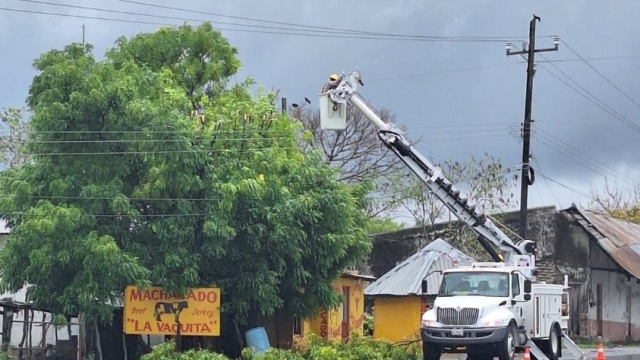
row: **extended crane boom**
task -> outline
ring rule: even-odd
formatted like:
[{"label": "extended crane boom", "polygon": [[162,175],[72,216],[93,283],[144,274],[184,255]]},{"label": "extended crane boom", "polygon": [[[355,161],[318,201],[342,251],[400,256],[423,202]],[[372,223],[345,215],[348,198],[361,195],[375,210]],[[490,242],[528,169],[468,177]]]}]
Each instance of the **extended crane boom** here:
[{"label": "extended crane boom", "polygon": [[364,86],[359,72],[355,71],[348,74],[342,73],[337,87],[320,95],[321,127],[326,130],[343,130],[346,125],[346,107],[348,103],[359,109],[378,129],[378,135],[381,141],[408,166],[411,170],[446,207],[462,221],[473,229],[477,233],[479,241],[497,263],[503,261],[489,243],[505,253],[504,263],[515,266],[526,268],[525,275],[530,278],[534,278],[531,270],[535,265],[535,242],[528,240],[521,240],[516,244],[506,235],[482,212],[460,195],[460,191],[444,176],[441,169],[433,164],[418,152],[405,137],[402,131],[392,123],[385,123],[376,112],[357,92],[358,85]]}]

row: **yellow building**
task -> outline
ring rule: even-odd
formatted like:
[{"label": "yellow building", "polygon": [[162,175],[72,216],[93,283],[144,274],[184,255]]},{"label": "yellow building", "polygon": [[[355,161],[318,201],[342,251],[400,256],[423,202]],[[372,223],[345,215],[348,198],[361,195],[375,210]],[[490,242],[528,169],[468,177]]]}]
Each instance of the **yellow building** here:
[{"label": "yellow building", "polygon": [[323,310],[314,318],[303,321],[300,328],[300,335],[304,336],[305,333],[311,332],[326,340],[347,340],[353,332],[362,337],[364,325],[364,289],[367,284],[375,280],[373,277],[349,273],[343,273],[333,286],[334,290],[343,297],[343,302],[337,309],[331,310]]},{"label": "yellow building", "polygon": [[262,317],[260,322],[264,324],[271,346],[282,348],[291,348],[294,334],[302,336],[310,332],[326,340],[343,340],[349,338],[352,333],[363,334],[364,314],[364,289],[369,283],[376,281],[374,277],[349,273],[343,273],[333,284],[334,291],[343,296],[343,303],[337,309],[320,311],[315,317],[302,321],[296,321],[290,313],[284,310],[278,310],[273,317]]},{"label": "yellow building", "polygon": [[406,340],[419,339],[419,333],[421,317],[426,310],[427,306],[431,306],[439,288],[441,277],[441,271],[459,265],[470,265],[475,260],[441,239],[437,239],[395,267],[370,285],[365,290],[365,295],[374,299],[374,330],[373,337],[384,339],[394,342]]}]

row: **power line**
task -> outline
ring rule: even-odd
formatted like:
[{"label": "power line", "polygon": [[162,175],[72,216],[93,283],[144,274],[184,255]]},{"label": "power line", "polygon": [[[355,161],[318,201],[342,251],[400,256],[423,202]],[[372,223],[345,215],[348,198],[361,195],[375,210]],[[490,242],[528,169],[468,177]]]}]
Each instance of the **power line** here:
[{"label": "power line", "polygon": [[[203,138],[172,138],[168,139],[152,138],[106,139],[81,139],[47,140],[35,138],[36,139],[28,139],[29,143],[46,144],[107,144],[130,143],[190,143],[194,141],[199,141]],[[484,134],[495,134],[497,131],[506,130],[502,127],[494,127],[478,129],[466,129],[446,131],[415,132],[414,135],[432,135],[455,134]],[[204,140],[215,140],[216,142],[261,141],[274,141],[290,139],[289,137],[250,137],[222,138],[213,136],[210,138],[205,138]],[[0,133],[0,137],[5,136]]]},{"label": "power line", "polygon": [[[640,126],[634,123],[619,113],[601,100],[581,85],[574,80],[568,75],[554,64],[550,63],[555,69],[563,75],[570,81],[584,91],[584,93],[580,92],[574,87],[562,79],[557,75],[546,68],[541,64],[538,65],[554,77],[579,94],[612,116],[625,124],[636,131],[640,132]],[[585,95],[586,92],[589,96]],[[545,57],[541,55],[543,58]]]},{"label": "power line", "polygon": [[[178,198],[164,197],[128,197],[123,194],[118,194],[114,196],[65,196],[43,195],[27,195],[5,194],[0,194],[0,198],[34,199],[51,200],[71,200],[76,201],[80,200],[95,201],[109,201],[119,199],[130,201],[140,201],[155,202],[166,201],[170,202],[181,201],[204,202],[218,202],[227,200],[226,198],[220,197],[192,198],[186,198],[182,197]],[[453,184],[457,185],[484,178],[491,177],[497,175],[505,175],[509,173],[509,171],[502,171],[486,175],[474,176],[461,179]],[[377,199],[396,199],[398,196],[390,195],[370,194],[369,196],[375,197]],[[411,178],[410,173],[405,176],[393,176],[388,178]]]},{"label": "power line", "polygon": [[[604,57],[588,58],[566,59],[546,60],[538,61],[538,63],[550,63],[565,62],[590,61],[614,60],[623,59],[633,59],[640,58],[640,55],[630,55],[626,56],[610,56]],[[561,38],[560,40],[568,47],[568,46]]]},{"label": "power line", "polygon": [[[7,218],[18,216],[29,217],[56,217],[60,216],[79,217],[119,218],[160,218],[183,217],[201,217],[214,215],[214,213],[175,213],[153,214],[87,214],[83,213],[77,214],[71,214],[66,211],[83,210],[79,208],[77,209],[64,209],[65,212],[48,213],[44,214],[40,213],[34,213],[26,211],[19,211],[8,213],[0,213],[0,217]],[[106,197],[102,198],[98,197],[79,197],[47,196],[30,196],[8,195],[0,195],[0,198],[6,197],[59,200],[113,200],[117,197],[110,198]],[[213,198],[205,199],[164,198],[125,198],[126,200],[151,201],[176,201],[180,200],[189,201],[217,201]],[[282,207],[275,204],[275,206],[268,206],[244,208],[242,207],[239,209],[248,210],[276,209]],[[544,177],[555,183],[567,188],[583,196],[591,197],[569,187],[541,174]]]},{"label": "power line", "polygon": [[581,60],[586,64],[595,72],[608,83],[624,96],[638,107],[640,108],[640,104],[621,89],[599,71],[591,64],[578,53],[563,40],[563,44],[571,51]]},{"label": "power line", "polygon": [[[537,140],[546,145],[557,152],[587,169],[598,175],[602,176],[606,179],[608,177],[606,173],[599,170],[593,167],[589,162],[584,160],[578,156],[568,151],[564,148],[556,144],[549,139],[536,136]],[[614,178],[618,178],[624,184],[625,182],[623,178],[619,178],[615,176],[611,176]]]},{"label": "power line", "polygon": [[[548,188],[552,196],[558,205],[560,202],[554,193],[550,186],[547,178],[543,177]],[[536,156],[532,156],[533,159],[536,165],[540,172],[542,172],[541,166],[540,166]],[[539,190],[539,194],[541,195],[541,193]]]},{"label": "power line", "polygon": [[548,132],[542,129],[536,130],[542,132],[544,136],[568,148],[574,152],[578,156],[585,158],[585,159],[594,163],[600,167],[604,168],[613,173],[617,173],[620,177],[621,181],[625,179],[631,183],[634,182],[614,169],[592,157],[584,153],[584,152],[554,136]]},{"label": "power line", "polygon": [[[443,70],[421,73],[408,74],[391,77],[368,79],[368,83],[373,82],[391,81],[435,75],[462,72],[466,71],[487,69],[505,67],[525,63],[523,60],[519,62],[511,62],[498,64],[494,64],[470,67]],[[629,56],[590,58],[585,60],[613,60],[617,59],[640,58],[640,55],[636,56]],[[309,86],[290,88],[279,89],[289,91],[304,89],[316,88],[315,84],[314,86]],[[556,60],[538,61],[537,63],[570,61],[582,61],[579,59],[566,59],[564,60]]]},{"label": "power line", "polygon": [[[460,38],[433,37],[417,35],[393,36],[393,34],[383,35],[376,35],[364,36],[367,34],[360,34],[320,33],[309,33],[310,30],[302,30],[290,29],[292,31],[269,31],[231,28],[223,28],[217,27],[216,30],[241,32],[263,34],[288,35],[313,37],[336,38],[374,40],[399,41],[407,41],[430,42],[439,41],[462,42],[496,42],[500,40]],[[126,19],[110,18],[95,16],[69,14],[32,10],[8,8],[0,7],[0,11],[4,11],[66,17],[97,20],[160,26],[181,26],[178,24],[174,24]],[[96,12],[104,9],[95,8]],[[26,0],[17,0],[21,2]]]},{"label": "power line", "polygon": [[[227,25],[263,29],[286,30],[297,30],[294,29],[283,27],[277,27],[261,25],[241,24],[235,23],[214,21],[201,19],[188,18],[140,13],[140,12],[123,11],[119,10],[74,5],[62,4],[44,1],[34,0],[13,0],[16,1],[31,3],[42,4],[67,8],[79,9],[103,12],[114,14],[120,14],[138,16],[162,19],[198,22],[207,22],[212,24]],[[311,29],[309,30],[298,30],[299,31],[307,31],[313,33],[319,33],[324,34],[328,33],[345,34],[353,34],[355,33],[336,30],[317,30]],[[415,36],[407,36],[412,38]]]},{"label": "power line", "polygon": [[[124,134],[176,134],[174,135],[184,134],[188,135],[194,133],[194,130],[102,130],[27,130],[31,134]],[[491,123],[469,124],[453,124],[425,125],[411,126],[411,129],[423,129],[462,128],[461,130],[442,132],[441,133],[455,133],[464,132],[466,127],[479,127],[483,129],[469,129],[468,132],[484,131],[486,127],[500,127],[517,125],[513,122],[489,122]],[[281,130],[268,129],[255,131],[261,134],[289,134],[290,130]],[[237,134],[243,132],[240,130],[218,130],[213,134]],[[254,138],[232,137],[225,138],[219,137],[220,140],[231,139],[252,139]],[[0,135],[4,134],[9,135],[14,133],[7,130],[0,130]],[[429,133],[440,133],[430,131]]]},{"label": "power line", "polygon": [[[396,37],[414,37],[415,35],[411,35],[387,33],[375,32],[349,29],[330,27],[316,26],[304,24],[268,20],[238,16],[215,13],[156,4],[148,3],[140,1],[128,0],[113,0],[119,2],[139,5],[169,10],[213,16],[249,21],[274,24],[316,29],[340,31],[358,34],[391,36]],[[505,42],[504,37],[456,37],[434,36],[423,36],[417,35],[421,37],[434,40],[457,41],[478,41]],[[525,37],[509,37],[507,38],[516,39],[523,38]]]},{"label": "power line", "polygon": [[[109,155],[130,155],[153,154],[175,154],[182,153],[186,154],[193,153],[222,153],[226,152],[241,153],[261,151],[266,151],[274,149],[283,150],[302,150],[298,147],[266,147],[264,148],[250,148],[241,150],[239,149],[200,149],[178,150],[160,150],[138,151],[134,150],[130,151],[79,152],[59,152],[37,153],[32,153],[24,152],[23,154],[27,156],[36,156],[40,157],[51,156],[86,156]],[[440,142],[448,142],[464,140],[493,139],[509,136],[511,134],[506,134],[498,135],[494,133],[492,135],[484,136],[450,138],[441,138],[430,140],[429,143]]]},{"label": "power line", "polygon": [[560,186],[590,200],[595,201],[595,200],[592,196],[588,194],[573,188],[549,177],[542,173],[539,173],[539,175],[551,182],[552,182]]}]

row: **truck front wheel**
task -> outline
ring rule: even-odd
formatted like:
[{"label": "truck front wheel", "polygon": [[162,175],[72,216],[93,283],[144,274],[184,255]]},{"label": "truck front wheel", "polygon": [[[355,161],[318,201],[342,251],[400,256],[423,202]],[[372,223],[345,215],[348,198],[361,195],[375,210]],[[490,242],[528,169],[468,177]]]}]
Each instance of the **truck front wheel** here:
[{"label": "truck front wheel", "polygon": [[426,360],[440,360],[441,355],[442,351],[441,347],[435,344],[430,344],[423,341],[423,359]]},{"label": "truck front wheel", "polygon": [[512,323],[510,323],[507,328],[507,332],[503,341],[497,344],[497,357],[501,360],[513,360],[516,352],[517,332],[516,326]]}]

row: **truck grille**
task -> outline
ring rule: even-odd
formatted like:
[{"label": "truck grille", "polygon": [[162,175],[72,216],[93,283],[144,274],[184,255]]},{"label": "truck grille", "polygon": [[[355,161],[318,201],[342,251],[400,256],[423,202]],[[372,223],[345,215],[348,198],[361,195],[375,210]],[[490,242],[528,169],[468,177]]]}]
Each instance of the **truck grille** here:
[{"label": "truck grille", "polygon": [[468,325],[466,326],[474,325],[478,319],[479,313],[479,309],[475,308],[463,308],[458,311],[456,308],[437,308],[437,321],[444,325]]}]

